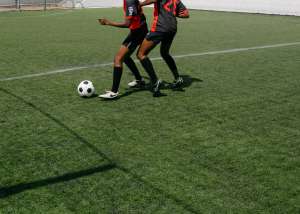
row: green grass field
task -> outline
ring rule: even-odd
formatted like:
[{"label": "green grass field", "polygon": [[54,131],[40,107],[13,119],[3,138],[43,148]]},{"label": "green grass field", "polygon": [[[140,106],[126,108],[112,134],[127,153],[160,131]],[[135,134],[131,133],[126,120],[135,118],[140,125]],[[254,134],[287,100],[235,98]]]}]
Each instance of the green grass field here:
[{"label": "green grass field", "polygon": [[[87,10],[36,12],[0,12],[0,213],[210,213],[300,213],[300,18],[232,13],[191,11],[191,19],[179,21],[179,29],[171,54],[178,55],[199,54],[175,59],[186,83],[183,91],[162,90],[167,96],[154,99],[149,91],[130,91],[126,84],[133,78],[125,68],[120,91],[123,96],[116,101],[106,102],[97,98],[85,99],[79,97],[75,89],[80,81],[86,79],[93,81],[98,94],[110,88],[112,80],[112,66],[91,67],[95,64],[110,63],[128,31],[99,25],[95,19],[102,17],[122,20],[122,9],[91,9]],[[172,82],[172,76],[163,62],[159,60],[153,62],[160,78],[168,82]],[[200,53],[289,43],[296,44],[226,53],[204,54]],[[30,75],[79,66],[87,66],[90,68],[36,77]],[[148,8],[147,15],[150,21],[153,12]],[[29,75],[12,81],[7,78]],[[150,57],[158,57],[159,53],[156,49]]]}]

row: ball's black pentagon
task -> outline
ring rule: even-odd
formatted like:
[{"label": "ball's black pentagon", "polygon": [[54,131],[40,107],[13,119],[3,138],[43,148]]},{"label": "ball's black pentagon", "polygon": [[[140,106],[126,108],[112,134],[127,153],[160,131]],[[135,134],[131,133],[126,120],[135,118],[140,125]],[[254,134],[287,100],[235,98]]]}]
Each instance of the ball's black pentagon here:
[{"label": "ball's black pentagon", "polygon": [[90,83],[88,81],[84,81],[84,84],[88,85],[86,84]]},{"label": "ball's black pentagon", "polygon": [[79,91],[80,92],[81,92],[82,94],[83,90],[80,86]]},{"label": "ball's black pentagon", "polygon": [[91,93],[92,91],[91,87],[90,89],[89,87],[87,90],[88,93]]}]

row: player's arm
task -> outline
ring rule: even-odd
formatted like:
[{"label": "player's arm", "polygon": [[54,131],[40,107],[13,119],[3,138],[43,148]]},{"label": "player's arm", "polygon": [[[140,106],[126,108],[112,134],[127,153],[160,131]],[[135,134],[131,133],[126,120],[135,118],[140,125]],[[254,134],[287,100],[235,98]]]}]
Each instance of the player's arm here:
[{"label": "player's arm", "polygon": [[154,3],[158,1],[156,0],[146,0],[142,2],[140,2],[140,7],[146,6]]},{"label": "player's arm", "polygon": [[131,20],[129,19],[124,19],[124,22],[116,22],[108,20],[109,19],[101,18],[103,19],[98,19],[99,23],[102,25],[107,25],[115,27],[124,28],[129,28],[130,24],[131,24]]},{"label": "player's arm", "polygon": [[177,16],[179,18],[189,18],[190,16],[189,17],[189,13],[188,9],[186,9],[184,10],[179,12]]},{"label": "player's arm", "polygon": [[177,7],[176,5],[177,11],[178,11],[176,16],[179,18],[189,18],[189,12],[185,5],[179,0],[177,2]]}]

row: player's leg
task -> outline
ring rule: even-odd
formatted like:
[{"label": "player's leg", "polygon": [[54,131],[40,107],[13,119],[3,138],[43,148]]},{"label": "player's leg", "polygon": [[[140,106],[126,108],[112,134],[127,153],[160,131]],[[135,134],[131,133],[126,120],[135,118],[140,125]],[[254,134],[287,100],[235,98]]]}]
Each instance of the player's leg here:
[{"label": "player's leg", "polygon": [[175,80],[174,79],[173,87],[178,87],[182,85],[183,83],[183,79],[179,76],[178,69],[175,62],[174,58],[170,55],[170,49],[175,36],[175,34],[170,34],[172,35],[168,35],[162,40],[160,49],[160,53],[162,57],[168,66],[171,71],[173,75]]},{"label": "player's leg", "polygon": [[124,59],[124,63],[126,64],[129,69],[133,74],[135,78],[136,79],[128,83],[129,88],[130,87],[134,87],[143,88],[145,86],[145,82],[142,77],[134,61],[131,57],[131,54],[135,51],[136,47],[137,46],[129,48],[129,52],[126,55]]},{"label": "player's leg", "polygon": [[154,70],[152,63],[148,57],[148,53],[157,45],[152,41],[148,41],[147,39],[144,39],[144,40],[138,51],[137,56],[145,70],[148,74],[150,78],[152,83],[155,83],[158,79]]},{"label": "player's leg", "polygon": [[135,80],[140,81],[142,80],[142,77],[134,61],[131,57],[130,55],[128,56],[126,56],[124,60],[124,62],[129,69],[131,71],[135,78]]},{"label": "player's leg", "polygon": [[106,93],[99,96],[100,98],[109,99],[113,99],[117,97],[118,96],[118,92],[121,79],[123,70],[123,62],[126,55],[129,51],[129,49],[125,46],[123,44],[117,53],[114,59],[113,76],[113,82],[111,91],[107,91]]},{"label": "player's leg", "polygon": [[128,47],[122,45],[116,55],[114,59],[114,67],[113,82],[112,91],[116,93],[117,92],[118,92],[119,87],[121,78],[123,71],[123,63],[124,59],[129,51]]},{"label": "player's leg", "polygon": [[140,46],[148,32],[148,28],[146,24],[145,24],[138,29],[131,31],[127,38],[124,40],[123,45],[127,47],[128,47],[129,51],[126,56],[124,60],[124,62],[131,71],[135,77],[135,80],[132,81],[128,83],[129,87],[144,87],[145,85],[145,83],[141,76],[139,71],[135,63],[130,56],[135,51],[138,46]]},{"label": "player's leg", "polygon": [[177,79],[179,76],[177,67],[175,61],[171,55],[170,54],[170,50],[174,37],[175,36],[167,34],[166,38],[161,42],[160,53],[163,59],[166,63],[171,71],[175,79]]},{"label": "player's leg", "polygon": [[160,90],[161,82],[158,78],[154,70],[152,63],[148,57],[149,52],[154,48],[156,47],[157,43],[154,43],[156,42],[150,40],[144,39],[144,40],[138,51],[137,56],[146,72],[147,72],[150,78],[152,86],[153,94],[153,96],[159,96],[160,94]]}]

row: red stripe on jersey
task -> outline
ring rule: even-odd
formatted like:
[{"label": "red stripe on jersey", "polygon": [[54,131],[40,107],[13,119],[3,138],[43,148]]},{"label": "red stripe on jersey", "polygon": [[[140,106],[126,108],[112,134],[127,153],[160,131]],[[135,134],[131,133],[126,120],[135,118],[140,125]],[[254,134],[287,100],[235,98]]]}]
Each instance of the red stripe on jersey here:
[{"label": "red stripe on jersey", "polygon": [[173,12],[174,16],[178,15],[176,14],[177,10],[177,4],[178,0],[174,0],[173,3],[174,7],[173,5],[174,9]]},{"label": "red stripe on jersey", "polygon": [[157,24],[159,15],[158,10],[158,4],[157,1],[154,5],[154,18],[151,30],[153,32],[157,31],[156,30]]},{"label": "red stripe on jersey", "polygon": [[123,9],[125,17],[126,17],[126,0],[123,0]]}]

